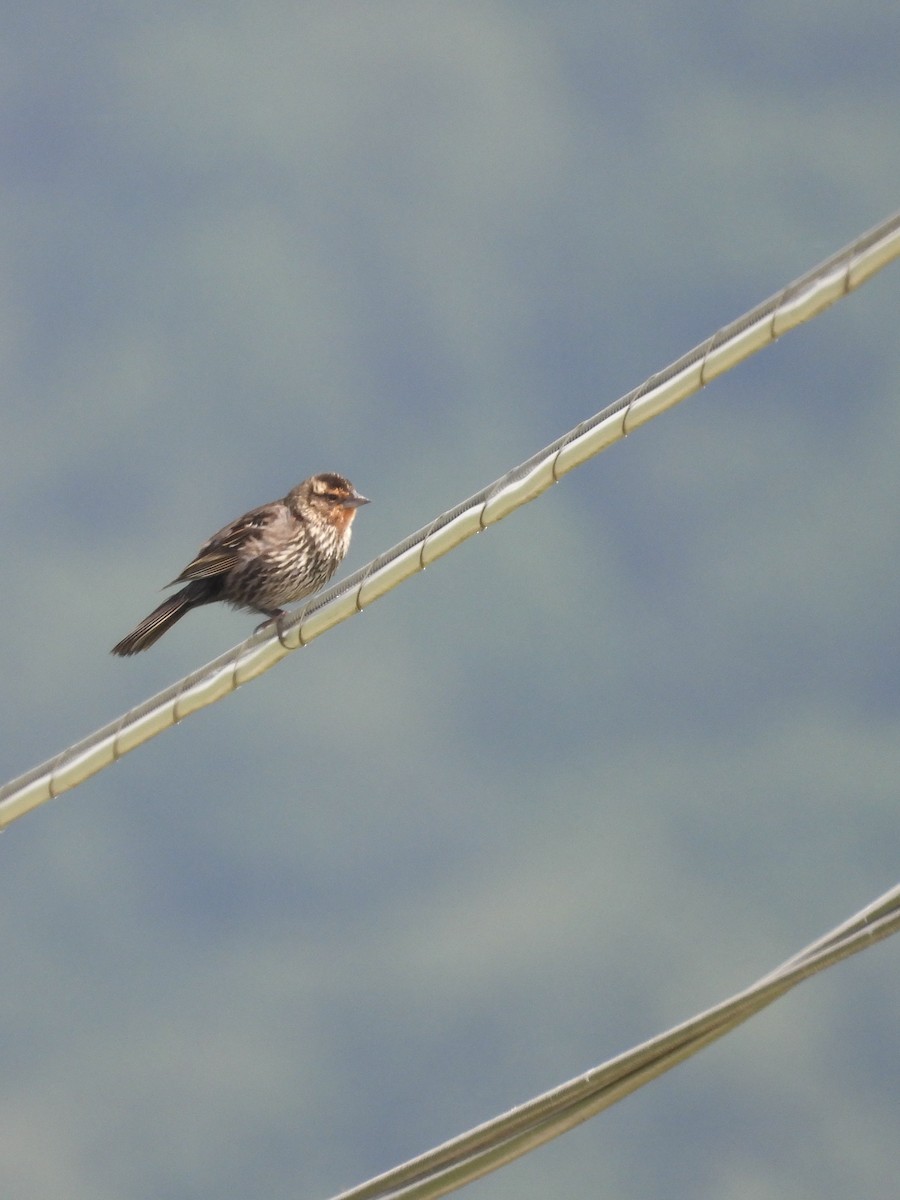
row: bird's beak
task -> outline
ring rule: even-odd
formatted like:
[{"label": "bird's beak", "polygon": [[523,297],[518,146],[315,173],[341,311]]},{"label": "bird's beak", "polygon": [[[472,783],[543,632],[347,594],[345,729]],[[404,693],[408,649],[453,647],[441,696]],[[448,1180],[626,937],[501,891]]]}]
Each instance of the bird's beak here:
[{"label": "bird's beak", "polygon": [[355,509],[366,504],[371,503],[369,499],[357,493],[352,496],[348,497],[342,501],[342,507],[349,509]]}]

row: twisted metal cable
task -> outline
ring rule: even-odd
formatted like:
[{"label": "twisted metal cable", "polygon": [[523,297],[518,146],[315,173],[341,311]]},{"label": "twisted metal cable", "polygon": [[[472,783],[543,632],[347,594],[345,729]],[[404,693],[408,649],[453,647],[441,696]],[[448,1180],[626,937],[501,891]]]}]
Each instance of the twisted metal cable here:
[{"label": "twisted metal cable", "polygon": [[485,1123],[404,1164],[336,1196],[335,1200],[435,1200],[481,1177],[593,1117],[726,1034],[814,974],[900,931],[900,884],[742,992],[670,1030],[524,1104]]},{"label": "twisted metal cable", "polygon": [[0,788],[0,831],[23,814],[85,781],[144,742],[271,668],[287,655],[363,609],[444,554],[538,496],[571,471],[795,327],[807,321],[861,285],[900,254],[900,213],[892,216],[770,298],[725,327],[666,368],[464,502],[451,509],[281,622],[280,633],[265,629],[51,759]]}]

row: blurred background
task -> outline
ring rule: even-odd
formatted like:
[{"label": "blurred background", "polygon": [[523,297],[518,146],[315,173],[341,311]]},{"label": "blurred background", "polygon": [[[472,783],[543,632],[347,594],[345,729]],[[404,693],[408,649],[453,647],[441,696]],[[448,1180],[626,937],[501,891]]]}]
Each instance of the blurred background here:
[{"label": "blurred background", "polygon": [[[0,1185],[15,1200],[329,1196],[576,1074],[739,990],[897,881],[900,372],[896,333],[900,272],[893,267],[846,301],[564,480],[559,487],[257,681],[13,826],[0,841]],[[108,654],[214,529],[318,470],[342,471],[374,502],[360,514],[346,570],[352,570],[530,455],[897,208],[898,11],[878,0],[783,4],[506,2],[69,4],[37,0],[2,15],[1,271],[3,780],[28,769],[249,635],[254,618],[214,609],[193,613],[147,655],[121,662]],[[472,1187],[472,1196],[833,1200],[895,1193],[898,952],[891,941],[805,985],[745,1028],[585,1127]]]}]

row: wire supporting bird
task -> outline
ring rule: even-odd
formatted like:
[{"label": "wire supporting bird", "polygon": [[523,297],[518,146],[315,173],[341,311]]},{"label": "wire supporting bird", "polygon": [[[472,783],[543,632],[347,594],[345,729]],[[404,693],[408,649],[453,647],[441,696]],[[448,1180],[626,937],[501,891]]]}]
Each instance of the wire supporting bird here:
[{"label": "wire supporting bird", "polygon": [[220,601],[238,609],[260,613],[273,620],[283,615],[283,606],[314,594],[330,580],[349,548],[352,524],[358,508],[368,502],[345,477],[332,473],[322,473],[305,480],[281,499],[251,510],[213,535],[169,586],[182,583],[187,585],[164,601],[112,649],[113,655],[130,656],[150,647],[192,608]]}]

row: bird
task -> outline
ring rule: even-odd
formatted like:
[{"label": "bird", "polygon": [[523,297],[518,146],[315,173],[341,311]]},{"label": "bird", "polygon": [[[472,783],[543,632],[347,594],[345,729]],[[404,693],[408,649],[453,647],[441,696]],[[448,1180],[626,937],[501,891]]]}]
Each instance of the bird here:
[{"label": "bird", "polygon": [[187,584],[164,601],[112,649],[114,656],[131,656],[149,648],[191,609],[221,600],[233,608],[264,614],[270,622],[284,615],[283,606],[314,594],[330,580],[348,550],[353,522],[358,508],[370,502],[342,475],[326,472],[308,478],[280,499],[248,511],[210,537],[183,571],[168,586]]}]

